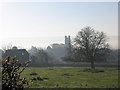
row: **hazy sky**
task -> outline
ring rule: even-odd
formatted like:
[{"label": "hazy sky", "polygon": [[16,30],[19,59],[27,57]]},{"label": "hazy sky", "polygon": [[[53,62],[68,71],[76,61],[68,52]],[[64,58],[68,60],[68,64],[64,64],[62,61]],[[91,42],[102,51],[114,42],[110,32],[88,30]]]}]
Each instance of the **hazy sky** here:
[{"label": "hazy sky", "polygon": [[97,31],[101,31],[105,32],[109,39],[108,40],[112,48],[117,48],[118,44],[118,3],[116,2],[18,2],[14,3],[10,2],[8,3],[0,3],[0,31],[3,33],[0,33],[0,47],[1,49],[3,45],[11,44],[17,46],[19,46],[25,48],[30,48],[31,46],[44,47],[44,48],[53,43],[64,43],[64,36],[67,35],[71,35],[73,39],[76,35],[78,31],[87,26],[91,26],[93,28]]}]

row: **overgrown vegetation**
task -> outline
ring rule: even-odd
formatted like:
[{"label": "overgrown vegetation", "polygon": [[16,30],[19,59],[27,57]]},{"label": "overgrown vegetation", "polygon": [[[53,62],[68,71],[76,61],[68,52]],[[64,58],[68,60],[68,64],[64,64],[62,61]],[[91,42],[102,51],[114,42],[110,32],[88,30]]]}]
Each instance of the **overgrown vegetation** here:
[{"label": "overgrown vegetation", "polygon": [[[19,90],[17,89],[21,90],[25,87],[22,85],[27,84],[29,87],[29,81],[24,78],[21,78],[21,74],[25,69],[28,65],[29,62],[25,62],[24,64],[19,63],[19,61],[15,59],[17,58],[15,57],[8,57],[5,59],[0,60],[2,61],[2,90]],[[25,67],[21,68],[19,68],[23,65]]]}]

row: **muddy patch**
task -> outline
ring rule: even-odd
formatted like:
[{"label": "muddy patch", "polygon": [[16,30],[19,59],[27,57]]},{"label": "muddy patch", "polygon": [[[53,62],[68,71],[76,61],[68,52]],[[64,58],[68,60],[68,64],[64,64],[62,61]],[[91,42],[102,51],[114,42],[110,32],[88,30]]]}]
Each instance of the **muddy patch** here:
[{"label": "muddy patch", "polygon": [[43,78],[39,77],[35,77],[30,80],[35,81],[42,81],[50,79],[48,78]]},{"label": "muddy patch", "polygon": [[31,73],[28,75],[39,75],[36,73]]}]

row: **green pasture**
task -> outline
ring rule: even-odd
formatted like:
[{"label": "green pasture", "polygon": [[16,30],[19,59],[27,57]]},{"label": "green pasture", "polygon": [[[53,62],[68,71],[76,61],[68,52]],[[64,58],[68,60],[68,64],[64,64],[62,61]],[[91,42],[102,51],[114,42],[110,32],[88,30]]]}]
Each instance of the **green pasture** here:
[{"label": "green pasture", "polygon": [[[22,79],[24,76],[27,80],[31,80],[31,79],[39,77],[40,78],[48,78],[44,80],[33,80],[30,84],[29,88],[118,88],[118,70],[114,68],[96,68],[96,70],[102,70],[105,72],[98,72],[93,73],[89,71],[83,71],[87,68],[83,67],[79,67],[63,68],[36,68],[30,67],[32,68],[28,67],[30,68],[26,68],[22,74]],[[32,73],[37,73],[37,75],[29,75]],[[26,86],[24,87],[29,87],[27,86]]]}]

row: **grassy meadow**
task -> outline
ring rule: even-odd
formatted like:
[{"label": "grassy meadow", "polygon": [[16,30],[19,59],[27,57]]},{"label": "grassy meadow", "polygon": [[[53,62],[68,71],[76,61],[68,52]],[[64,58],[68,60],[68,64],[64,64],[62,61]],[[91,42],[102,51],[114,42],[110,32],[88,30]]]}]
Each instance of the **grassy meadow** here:
[{"label": "grassy meadow", "polygon": [[[98,70],[103,70],[104,72],[93,73],[89,71],[85,71],[86,68],[84,67],[79,67],[63,68],[42,68],[30,67],[32,68],[28,67],[30,68],[26,68],[22,74],[22,77],[24,77],[28,80],[30,80],[34,78],[34,79],[39,77],[40,78],[45,78],[42,80],[32,80],[34,81],[30,82],[30,87],[28,88],[118,88],[118,70],[114,68],[95,68]],[[35,73],[37,75],[30,75],[31,73]],[[27,87],[26,85],[25,87]]]}]

